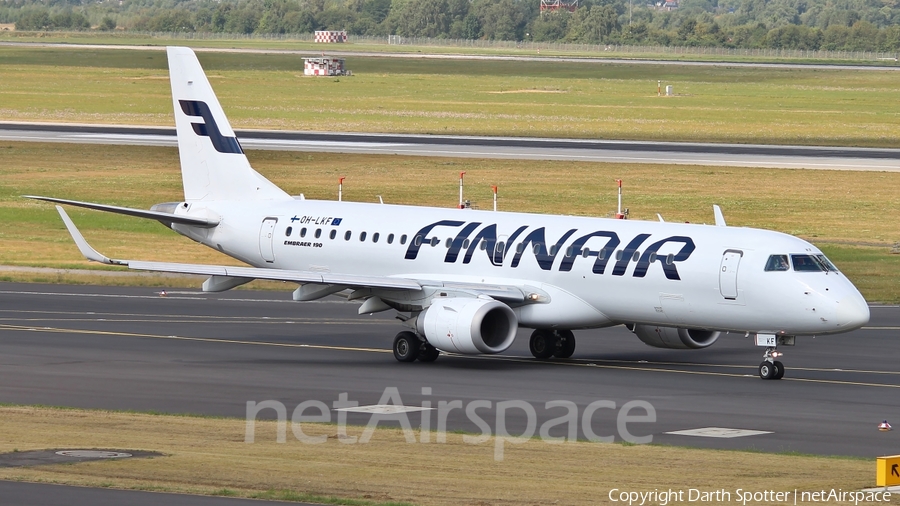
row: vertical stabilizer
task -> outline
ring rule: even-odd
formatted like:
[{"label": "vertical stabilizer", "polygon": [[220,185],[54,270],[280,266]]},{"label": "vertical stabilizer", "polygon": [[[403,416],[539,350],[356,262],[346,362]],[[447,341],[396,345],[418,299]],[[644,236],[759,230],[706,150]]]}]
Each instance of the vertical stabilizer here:
[{"label": "vertical stabilizer", "polygon": [[168,47],[167,51],[178,143],[185,196],[185,201],[239,200],[278,200],[291,199],[289,195],[252,169],[193,51],[185,47]]}]

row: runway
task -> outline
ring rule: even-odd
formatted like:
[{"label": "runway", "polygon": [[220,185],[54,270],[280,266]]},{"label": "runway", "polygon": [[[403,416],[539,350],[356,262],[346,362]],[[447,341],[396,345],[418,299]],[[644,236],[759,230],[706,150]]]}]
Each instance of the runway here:
[{"label": "runway", "polygon": [[[867,64],[855,65],[842,64],[776,63],[720,61],[698,61],[647,59],[631,57],[608,58],[585,56],[530,56],[510,54],[465,54],[414,52],[386,52],[356,51],[349,48],[342,51],[329,50],[327,55],[341,57],[367,57],[413,59],[504,61],[597,64],[646,65],[749,68],[811,69],[820,70],[879,71],[895,71],[900,69],[897,65],[886,62],[876,65]],[[164,51],[166,46],[107,44],[85,44],[18,42],[2,41],[0,46],[63,49],[87,49],[91,50],[106,49],[152,51]],[[195,52],[218,53],[281,54],[314,57],[322,55],[321,51],[280,49],[231,48],[219,47],[191,47]]]},{"label": "runway", "polygon": [[[391,339],[401,328],[390,312],[358,317],[356,304],[335,297],[312,303],[292,303],[289,288],[282,292],[231,291],[219,295],[179,290],[161,298],[156,289],[0,283],[0,402],[245,417],[247,401],[278,400],[291,410],[305,400],[317,400],[332,406],[342,392],[362,406],[378,404],[388,387],[396,387],[405,406],[457,401],[465,405],[477,400],[490,401],[490,408],[478,411],[492,426],[498,401],[522,400],[535,407],[538,426],[565,413],[544,408],[548,401],[571,401],[582,412],[594,401],[613,401],[617,409],[598,409],[588,425],[595,434],[623,439],[616,426],[616,411],[629,401],[647,401],[656,413],[656,421],[631,425],[632,436],[651,437],[654,444],[868,457],[900,453],[900,431],[879,432],[876,425],[883,420],[900,420],[900,338],[900,307],[873,307],[869,326],[846,335],[800,339],[797,348],[784,348],[787,373],[783,381],[762,381],[755,375],[762,353],[742,336],[727,335],[709,349],[693,351],[663,350],[647,347],[622,327],[576,332],[578,346],[573,359],[538,362],[529,356],[527,330],[521,330],[511,350],[496,356],[441,356],[436,363],[396,363],[390,351]],[[671,432],[712,427],[765,432],[742,437],[720,438],[667,434]],[[482,431],[461,408],[450,412],[447,430]],[[509,410],[505,421],[510,434],[522,434],[529,420],[523,410]],[[366,424],[371,417],[366,413],[349,413],[349,423]],[[417,426],[418,415],[409,415]]]},{"label": "runway", "polygon": [[[237,130],[236,134],[245,150],[274,150],[446,157],[580,161],[619,163],[638,163],[841,170],[880,171],[900,171],[900,149],[853,148],[726,144],[523,138],[344,133],[252,130]],[[177,146],[174,128],[0,122],[0,141],[16,141],[132,145]]]}]

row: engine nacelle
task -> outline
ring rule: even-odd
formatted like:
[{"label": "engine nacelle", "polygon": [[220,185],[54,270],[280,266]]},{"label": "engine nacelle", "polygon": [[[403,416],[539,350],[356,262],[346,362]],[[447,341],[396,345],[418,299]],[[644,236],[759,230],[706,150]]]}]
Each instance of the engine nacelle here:
[{"label": "engine nacelle", "polygon": [[642,342],[652,347],[674,349],[699,349],[707,347],[715,343],[721,333],[717,331],[713,331],[694,329],[688,329],[637,324],[633,326],[632,330]]},{"label": "engine nacelle", "polygon": [[517,331],[518,322],[513,310],[501,302],[487,298],[475,298],[454,297],[450,298],[435,298],[430,306],[417,319],[416,326],[419,333],[423,335],[432,346],[444,351],[466,354],[493,354],[502,352],[509,348],[513,342]]}]

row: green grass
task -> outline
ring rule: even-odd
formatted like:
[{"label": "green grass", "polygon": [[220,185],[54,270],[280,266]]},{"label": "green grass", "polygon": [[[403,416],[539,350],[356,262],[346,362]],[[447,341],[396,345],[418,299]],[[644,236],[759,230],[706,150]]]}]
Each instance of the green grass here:
[{"label": "green grass", "polygon": [[[296,55],[201,53],[200,58],[234,127],[248,128],[617,139],[900,147],[900,102],[894,99],[899,89],[894,71],[721,68],[660,65],[596,64],[551,62],[456,61],[347,57],[347,65],[355,74],[349,78],[302,78],[302,58]],[[0,120],[171,125],[172,108],[164,52],[152,51],[5,47],[0,53]],[[676,97],[656,97],[657,80],[675,86]]]},{"label": "green grass", "polygon": [[[625,180],[625,203],[634,219],[654,220],[659,212],[669,221],[713,222],[712,204],[720,204],[730,225],[771,229],[798,235],[819,245],[872,302],[900,302],[900,256],[889,252],[900,239],[900,172],[857,172],[534,161],[458,159],[259,151],[247,155],[256,169],[293,195],[303,193],[309,198],[334,200],[337,177],[346,175],[344,199],[374,203],[381,194],[387,202],[452,208],[457,200],[458,171],[467,171],[466,195],[477,207],[490,207],[490,185],[499,184],[501,210],[607,217],[616,207],[614,179]],[[159,202],[180,200],[182,194],[176,149],[172,148],[19,143],[0,143],[3,160],[0,171],[0,264],[59,268],[100,267],[83,261],[51,204],[22,199],[20,195],[35,194],[145,208]],[[93,246],[111,257],[218,264],[235,261],[173,233],[155,222],[72,208],[69,213]],[[74,282],[135,283],[172,286],[176,281],[132,278],[115,280],[87,276],[3,273],[4,278]]]},{"label": "green grass", "polygon": [[411,53],[440,54],[591,57],[609,59],[647,59],[671,61],[763,62],[811,64],[815,63],[865,65],[889,67],[899,66],[893,60],[873,60],[850,56],[851,52],[830,52],[827,58],[817,58],[814,53],[800,51],[798,57],[775,50],[736,50],[747,54],[712,54],[720,51],[714,48],[672,47],[638,48],[617,46],[615,51],[608,50],[606,45],[586,44],[534,43],[522,42],[512,45],[508,42],[476,41],[472,44],[464,42],[457,45],[452,40],[442,41],[436,39],[427,45],[386,45],[386,38],[372,39],[355,39],[345,44],[324,45],[294,38],[290,35],[269,38],[265,35],[242,36],[231,34],[150,34],[130,32],[0,32],[0,41],[66,44],[106,44],[129,46],[189,45],[193,47],[320,51],[324,49],[349,52]]},{"label": "green grass", "polygon": [[[303,424],[305,434],[329,436],[323,444],[304,444],[289,436],[285,443],[275,443],[275,421],[257,421],[255,443],[244,443],[245,424],[243,419],[215,419],[157,416],[103,411],[45,409],[30,407],[2,407],[6,441],[0,441],[0,452],[13,449],[28,450],[64,447],[144,449],[161,453],[166,457],[0,469],[0,479],[94,486],[104,484],[118,488],[358,505],[552,504],[591,505],[608,503],[609,489],[632,490],[674,489],[815,490],[837,488],[854,491],[872,484],[872,459],[837,458],[647,445],[604,444],[581,441],[552,446],[535,438],[506,448],[503,462],[493,460],[493,440],[480,445],[466,444],[461,435],[449,434],[446,443],[408,444],[399,429],[379,427],[368,444],[342,444],[332,424]],[[362,427],[348,427],[348,435],[360,434]],[[702,473],[684,473],[687,468],[704,469]]]}]

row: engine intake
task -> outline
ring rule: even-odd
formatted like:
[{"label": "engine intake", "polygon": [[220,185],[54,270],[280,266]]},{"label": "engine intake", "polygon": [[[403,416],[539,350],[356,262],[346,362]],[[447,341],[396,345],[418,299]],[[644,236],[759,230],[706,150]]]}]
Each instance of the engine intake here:
[{"label": "engine intake", "polygon": [[466,354],[494,354],[502,352],[509,348],[514,341],[518,325],[517,319],[513,311],[506,305],[494,299],[453,297],[455,298],[436,298],[425,312],[420,314],[416,322],[417,329],[433,347],[445,351]]},{"label": "engine intake", "polygon": [[705,348],[715,343],[721,333],[717,331],[712,331],[696,329],[688,329],[637,324],[633,326],[632,330],[642,342],[652,347],[674,349],[698,349]]}]

